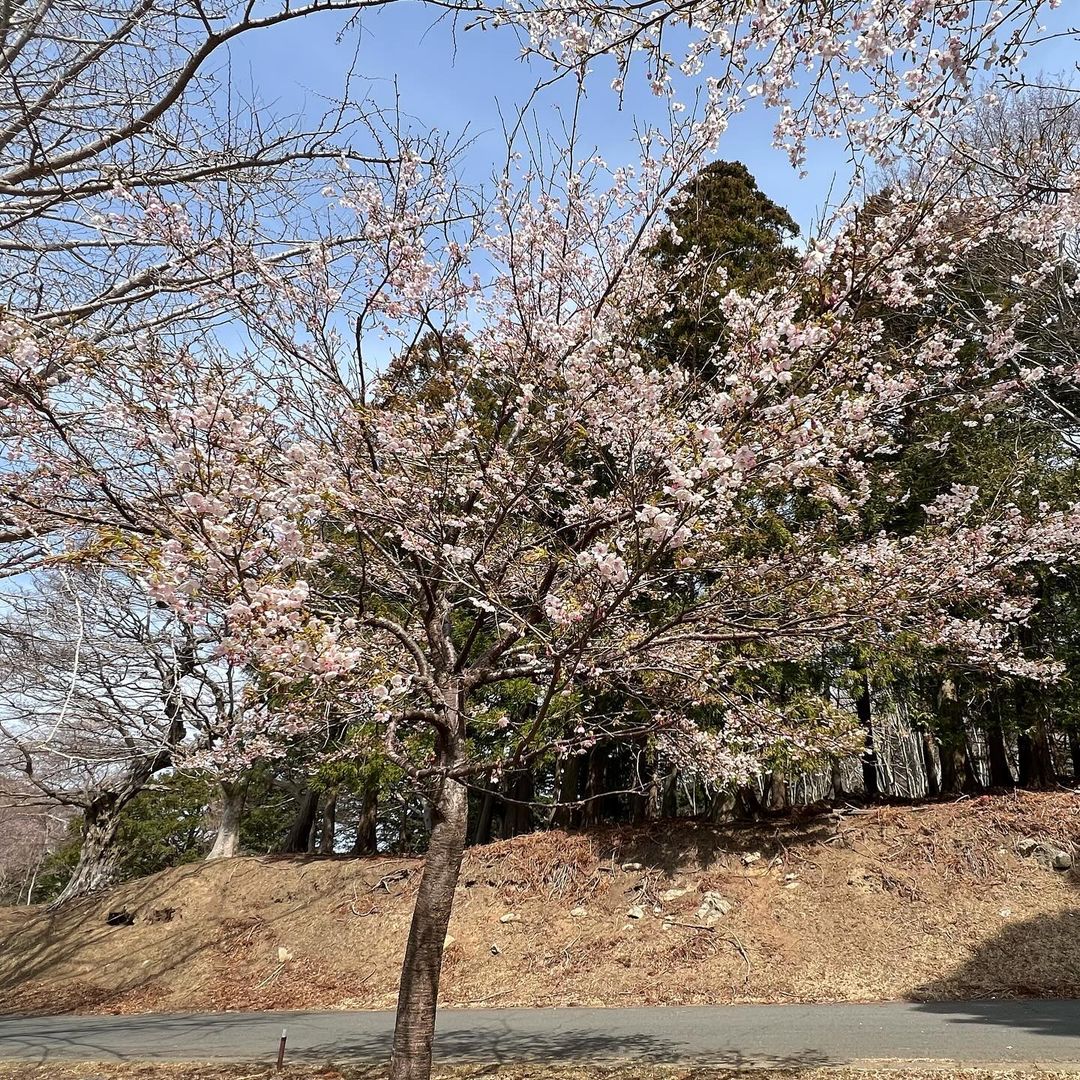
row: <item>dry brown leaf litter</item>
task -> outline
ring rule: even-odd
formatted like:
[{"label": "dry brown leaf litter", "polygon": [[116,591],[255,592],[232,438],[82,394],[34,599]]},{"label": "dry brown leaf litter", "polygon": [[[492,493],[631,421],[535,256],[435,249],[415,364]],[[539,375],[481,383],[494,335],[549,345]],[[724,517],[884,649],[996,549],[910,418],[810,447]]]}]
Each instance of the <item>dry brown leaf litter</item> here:
[{"label": "dry brown leaf litter", "polygon": [[[615,828],[580,834],[542,833],[472,849],[464,866],[444,967],[442,1002],[457,1006],[679,1004],[948,998],[1013,995],[1080,995],[1080,881],[1047,871],[1015,853],[1015,842],[1025,836],[1075,845],[1080,838],[1080,798],[1071,793],[1022,793],[916,807],[888,807],[836,817],[833,813],[742,828],[666,823],[643,829]],[[347,859],[245,858],[176,868],[51,913],[37,908],[0,910],[0,1004],[10,1010],[129,1012],[184,1009],[387,1008],[394,1004],[400,960],[419,871],[419,860],[390,858]],[[706,892],[722,895],[734,908],[710,927],[698,912]],[[105,914],[121,907],[137,915],[134,926],[107,927]]]}]

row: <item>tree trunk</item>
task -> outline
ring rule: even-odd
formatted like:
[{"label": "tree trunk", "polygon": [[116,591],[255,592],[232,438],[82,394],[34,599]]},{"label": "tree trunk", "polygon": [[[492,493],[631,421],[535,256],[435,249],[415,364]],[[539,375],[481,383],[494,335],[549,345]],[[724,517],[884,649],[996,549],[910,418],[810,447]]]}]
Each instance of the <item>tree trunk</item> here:
[{"label": "tree trunk", "polygon": [[603,742],[597,742],[589,752],[586,794],[586,800],[582,812],[582,824],[586,827],[599,823],[602,818],[606,780],[607,748]]},{"label": "tree trunk", "polygon": [[217,833],[213,847],[207,857],[208,860],[233,857],[238,854],[240,847],[240,833],[247,787],[246,783],[240,783],[222,780],[220,784],[220,813]]},{"label": "tree trunk", "polygon": [[1039,788],[1051,788],[1056,782],[1056,771],[1042,709],[1042,703],[1025,689],[1021,684],[1017,684],[1015,691],[1015,705],[1017,717],[1021,730],[1018,739],[1018,770],[1020,786]]},{"label": "tree trunk", "polygon": [[678,811],[678,769],[673,766],[663,780],[660,803],[660,817],[664,819],[676,818]]},{"label": "tree trunk", "polygon": [[788,809],[788,798],[787,783],[782,773],[776,769],[769,774],[766,792],[767,808],[771,811],[782,811]]},{"label": "tree trunk", "polygon": [[631,822],[640,825],[655,816],[654,809],[657,801],[654,797],[655,791],[655,760],[647,744],[637,745],[631,747],[634,774],[631,793],[629,797],[630,806],[629,813]]},{"label": "tree trunk", "polygon": [[842,774],[841,761],[837,756],[830,759],[830,780],[831,796],[834,801],[842,801],[845,797]]},{"label": "tree trunk", "polygon": [[941,790],[943,794],[952,795],[961,795],[962,787],[961,778],[964,774],[963,758],[964,752],[961,748],[942,744],[940,748],[941,762]]},{"label": "tree trunk", "polygon": [[715,823],[720,823],[730,819],[734,816],[735,800],[734,794],[730,789],[722,788],[713,796],[708,812],[709,820]]},{"label": "tree trunk", "polygon": [[1057,770],[1042,702],[1036,702],[1036,716],[1033,732],[1033,745],[1037,776],[1041,787],[1050,788],[1056,786],[1057,780]]},{"label": "tree trunk", "polygon": [[307,788],[299,798],[296,816],[290,829],[280,848],[281,853],[304,853],[310,850],[318,808],[319,793]]},{"label": "tree trunk", "polygon": [[988,724],[985,732],[987,743],[989,774],[989,783],[991,788],[1013,788],[1014,780],[1008,758],[1003,728],[999,719],[993,719]]},{"label": "tree trunk", "polygon": [[1073,780],[1074,786],[1080,786],[1080,732],[1075,729],[1069,729],[1068,736],[1073,775]]},{"label": "tree trunk", "polygon": [[[494,806],[497,796],[489,787],[484,794],[474,835],[474,844],[481,845],[489,843],[492,839],[493,829]],[[489,773],[487,784],[490,785],[492,781]]]},{"label": "tree trunk", "polygon": [[335,850],[336,814],[338,793],[336,787],[327,791],[324,801],[319,844],[319,853],[323,855],[333,855]]},{"label": "tree trunk", "polygon": [[571,753],[561,759],[559,784],[557,797],[560,804],[555,807],[552,817],[552,826],[562,829],[573,828],[580,817],[580,809],[576,804],[579,798],[580,770],[581,755]]},{"label": "tree trunk", "polygon": [[[431,834],[414,908],[400,983],[389,1080],[430,1080],[437,997],[443,950],[467,835],[468,800],[466,787],[454,778],[443,778],[439,783],[433,800]],[[460,708],[456,701],[449,709],[452,715],[449,732],[439,734],[444,746],[440,763],[450,770],[458,761],[460,741],[463,736]],[[448,704],[453,692],[447,691]]]},{"label": "tree trunk", "polygon": [[109,886],[115,880],[116,868],[113,844],[120,821],[120,813],[132,796],[125,798],[114,793],[107,793],[93,800],[84,810],[79,858],[73,873],[63,889],[49,906],[54,907],[74,898]]},{"label": "tree trunk", "polygon": [[356,837],[351,852],[353,856],[373,855],[377,853],[378,786],[376,782],[370,780],[364,789],[357,827]]},{"label": "tree trunk", "polygon": [[756,791],[751,786],[740,786],[735,794],[734,814],[737,820],[756,821],[761,817],[761,803]]},{"label": "tree trunk", "polygon": [[534,778],[530,771],[524,770],[508,778],[502,834],[504,840],[532,831],[532,812],[531,803],[534,793]]},{"label": "tree trunk", "polygon": [[974,758],[965,734],[963,749],[962,765],[964,778],[964,793],[974,793],[982,789],[982,783],[975,765]]},{"label": "tree trunk", "polygon": [[923,763],[926,776],[927,792],[928,796],[935,798],[941,795],[942,789],[942,779],[935,753],[935,741],[931,731],[925,730],[921,734],[921,740]]},{"label": "tree trunk", "polygon": [[865,732],[864,743],[864,751],[861,759],[864,791],[865,797],[870,800],[877,799],[880,795],[878,761],[873,732],[872,707],[868,674],[864,672],[862,676],[862,689],[856,701],[856,710],[859,721]]}]

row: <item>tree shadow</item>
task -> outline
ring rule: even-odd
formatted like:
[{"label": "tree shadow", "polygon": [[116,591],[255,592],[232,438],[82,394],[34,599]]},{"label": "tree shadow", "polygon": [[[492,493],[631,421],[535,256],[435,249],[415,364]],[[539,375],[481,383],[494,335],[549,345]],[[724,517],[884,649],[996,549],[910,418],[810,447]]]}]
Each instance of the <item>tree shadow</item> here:
[{"label": "tree shadow", "polygon": [[[272,938],[274,925],[260,917],[224,919],[208,924],[197,917],[185,921],[184,906],[189,887],[203,875],[229,872],[228,859],[213,864],[193,863],[123,884],[115,889],[70,901],[57,908],[8,909],[0,926],[0,1016],[13,1014],[56,1015],[79,1011],[146,1012],[162,1008],[176,971],[202,959],[207,981],[228,961],[226,935],[263,930]],[[282,897],[274,896],[273,918],[284,920],[326,907],[326,894],[298,888],[286,878],[280,883]],[[390,863],[359,858],[350,860],[358,887],[368,886],[389,868]],[[108,913],[115,908],[134,914],[134,925],[108,925]],[[306,857],[273,859],[276,865],[304,867],[311,860]],[[91,966],[102,956],[111,964],[108,970]]]},{"label": "tree shadow", "polygon": [[585,837],[595,853],[598,863],[640,863],[643,870],[658,870],[670,879],[689,868],[707,871],[718,863],[749,855],[758,855],[767,861],[788,849],[813,846],[835,837],[837,818],[831,811],[815,815],[779,816],[752,822],[731,822],[719,823],[683,819],[636,825],[599,826],[576,832],[530,833],[529,842],[542,835],[554,837]]},{"label": "tree shadow", "polygon": [[[386,1061],[390,1053],[394,1019],[390,1013],[201,1014],[152,1016],[0,1018],[0,1035],[6,1059],[44,1063],[70,1060],[110,1062],[191,1061],[270,1062],[274,1057],[282,1027],[288,1028],[287,1061],[296,1064],[336,1064]],[[736,1068],[810,1068],[836,1064],[828,1054],[814,1048],[746,1052],[738,1037],[717,1030],[713,1039],[688,1040],[685,1028],[668,1035],[656,1030],[635,1032],[629,1024],[607,1024],[593,1009],[588,1016],[564,1018],[545,1011],[463,1011],[445,1010],[440,1016],[434,1047],[435,1061],[441,1064],[471,1063],[488,1065],[556,1063],[653,1064],[705,1064]]]},{"label": "tree shadow", "polygon": [[[198,946],[181,948],[178,941],[167,962],[154,962],[151,951],[161,952],[148,942],[141,950],[128,925],[108,925],[111,892],[74,899],[56,909],[36,908],[13,914],[20,922],[4,936],[0,949],[0,1016],[27,1011],[42,1015],[54,1015],[87,1008],[107,1008],[114,1000],[140,989],[152,994],[154,983],[166,971],[184,963],[200,951]],[[58,969],[90,945],[116,935],[130,943],[125,952],[126,969],[139,971],[138,979],[125,979],[122,986],[75,984],[40,995],[30,989],[37,983],[47,983]],[[123,887],[123,909],[144,915],[164,904],[178,883],[198,871],[200,864],[171,871],[170,886],[164,887],[158,874]],[[161,934],[170,934],[170,922],[160,922]]]},{"label": "tree shadow", "polygon": [[1078,1039],[1076,1058],[1080,1060],[1080,993],[1080,879],[1075,868],[1063,876],[1074,891],[1076,907],[1024,920],[1006,921],[999,931],[979,944],[967,961],[932,982],[915,987],[907,996],[919,1004],[919,1011],[938,1016],[952,1016],[957,1024],[1006,1026],[1036,1034]]}]

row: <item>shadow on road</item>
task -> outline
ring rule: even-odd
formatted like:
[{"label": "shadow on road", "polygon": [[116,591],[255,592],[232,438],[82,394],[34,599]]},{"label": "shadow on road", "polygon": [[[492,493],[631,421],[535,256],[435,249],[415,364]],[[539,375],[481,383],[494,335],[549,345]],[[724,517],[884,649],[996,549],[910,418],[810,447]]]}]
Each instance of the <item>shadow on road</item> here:
[{"label": "shadow on road", "polygon": [[[131,1062],[153,1060],[218,1060],[273,1061],[282,1025],[289,1027],[288,1061],[307,1064],[386,1061],[389,1056],[393,1028],[388,1018],[375,1031],[370,1020],[341,1013],[329,1031],[326,1015],[281,1014],[276,1017],[210,1014],[185,1016],[94,1018],[99,1030],[80,1017],[44,1019],[39,1023],[13,1017],[0,1019],[0,1057],[42,1063],[65,1060]],[[595,1027],[562,1027],[550,1032],[531,1031],[509,1020],[485,1018],[482,1022],[437,1033],[434,1055],[439,1062],[528,1063],[588,1062],[619,1063],[711,1063],[734,1068],[765,1065],[778,1068],[804,1068],[835,1064],[827,1054],[815,1049],[752,1057],[737,1049],[718,1046],[696,1060],[683,1040],[650,1033],[598,1033]]]},{"label": "shadow on road", "polygon": [[987,1025],[997,1027],[1003,1026],[1041,1036],[1055,1036],[1077,1040],[1080,1047],[1080,1001],[1063,999],[1058,1001],[1029,1000],[954,1002],[924,1002],[917,1007],[921,1013],[948,1018],[949,1022],[965,1025]]},{"label": "shadow on road", "polygon": [[[916,987],[909,996],[923,1013],[948,1017],[956,1024],[1006,1026],[1038,1034],[1080,1039],[1080,1001],[1073,1000],[1080,977],[1080,909],[1076,908],[1034,918],[1004,922],[1000,930],[977,946],[968,960],[933,982]],[[1080,899],[1080,879],[1075,868],[1063,877]],[[996,1000],[949,1000],[961,996]],[[1059,997],[1058,1001],[1029,999]]]}]

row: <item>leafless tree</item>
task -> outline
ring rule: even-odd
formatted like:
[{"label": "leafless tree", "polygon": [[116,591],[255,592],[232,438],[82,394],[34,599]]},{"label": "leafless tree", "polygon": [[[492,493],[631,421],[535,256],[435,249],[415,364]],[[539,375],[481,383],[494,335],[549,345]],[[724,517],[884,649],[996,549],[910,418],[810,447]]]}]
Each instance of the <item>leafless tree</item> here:
[{"label": "leafless tree", "polygon": [[66,836],[72,815],[71,810],[44,797],[32,786],[15,779],[0,780],[0,893],[6,903],[33,903],[35,887],[42,864]]},{"label": "leafless tree", "polygon": [[[108,885],[114,874],[113,844],[125,809],[155,776],[173,767],[195,767],[230,735],[232,721],[249,700],[241,673],[215,658],[207,643],[197,640],[190,628],[164,613],[129,580],[104,571],[96,574],[59,574],[7,599],[0,629],[0,662],[9,673],[0,692],[0,773],[17,779],[23,802],[69,808],[83,815],[80,860],[59,901]],[[215,774],[221,786],[221,818],[213,856],[236,854],[245,778],[234,772]]]},{"label": "leafless tree", "polygon": [[[0,4],[0,298],[6,307],[51,328],[91,322],[96,340],[109,340],[138,328],[160,326],[166,315],[215,319],[199,292],[211,280],[245,276],[242,256],[232,266],[222,253],[256,247],[268,258],[285,261],[300,257],[325,223],[307,200],[340,165],[382,176],[402,152],[400,122],[354,91],[353,77],[320,119],[275,118],[255,93],[246,100],[226,64],[248,36],[312,17],[353,16],[395,0],[321,0],[297,5],[173,0],[162,4],[141,0],[29,0]],[[183,206],[188,237],[185,258],[178,258],[145,221],[167,230],[170,207]]]}]

